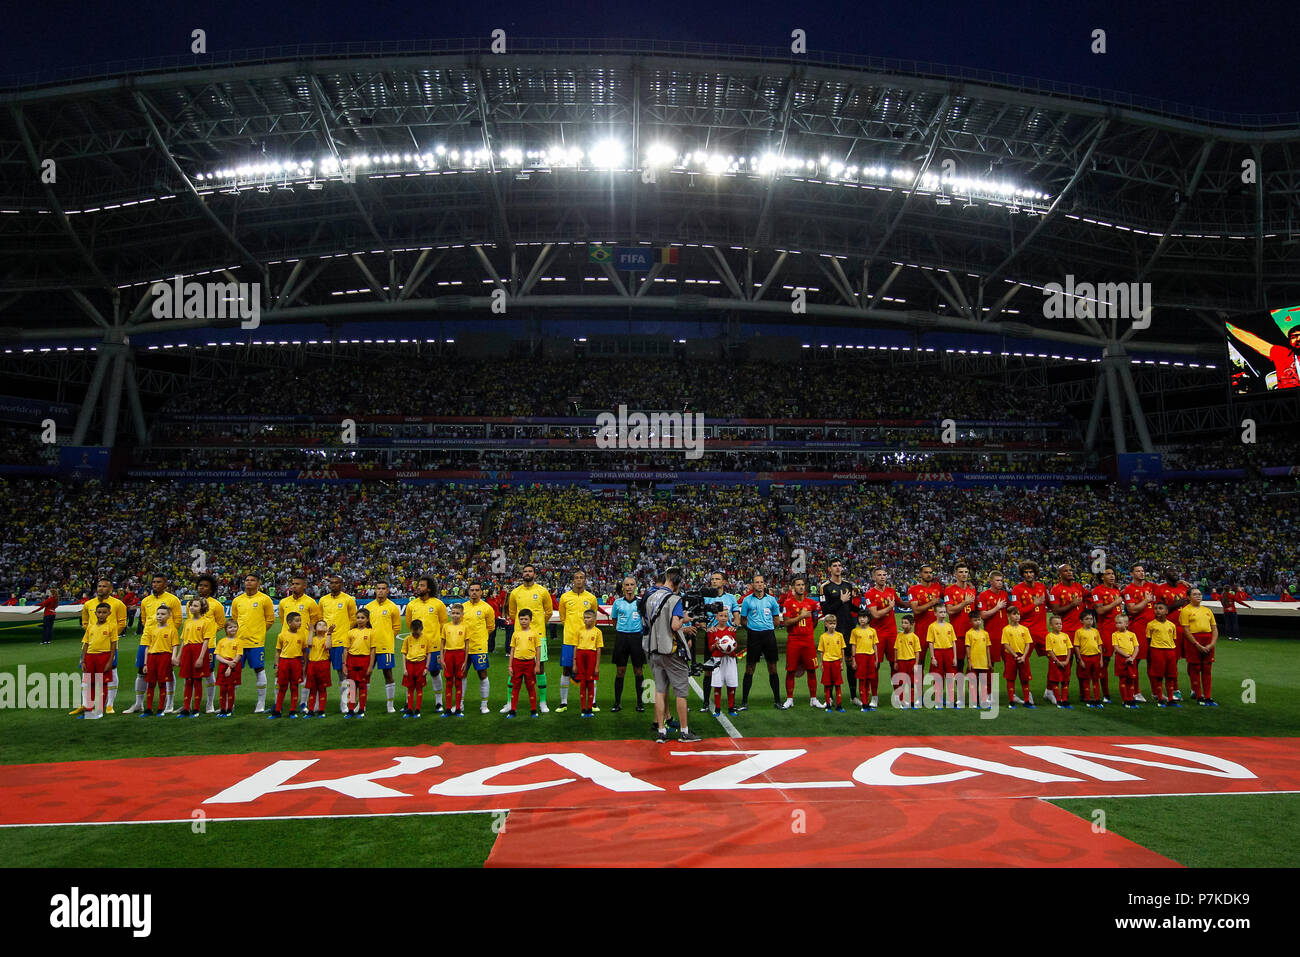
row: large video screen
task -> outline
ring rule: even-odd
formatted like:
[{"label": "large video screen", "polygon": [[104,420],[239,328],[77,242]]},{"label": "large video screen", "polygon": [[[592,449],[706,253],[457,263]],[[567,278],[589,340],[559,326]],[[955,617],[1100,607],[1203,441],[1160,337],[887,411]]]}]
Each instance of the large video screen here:
[{"label": "large video screen", "polygon": [[1300,388],[1300,306],[1290,306],[1256,314],[1248,314],[1225,324],[1227,334],[1229,357],[1233,367],[1232,381],[1234,389],[1241,393]]}]

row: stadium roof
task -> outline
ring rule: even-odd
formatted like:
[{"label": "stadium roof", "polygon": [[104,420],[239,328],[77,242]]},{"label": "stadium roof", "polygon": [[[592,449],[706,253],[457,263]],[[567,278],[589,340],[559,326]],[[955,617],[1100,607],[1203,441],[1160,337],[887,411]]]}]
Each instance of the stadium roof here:
[{"label": "stadium roof", "polygon": [[[830,323],[953,329],[1090,344],[1121,338],[1130,349],[1202,351],[1221,338],[1219,316],[1300,300],[1300,117],[1214,114],[1102,91],[923,64],[699,44],[510,39],[508,54],[492,54],[483,40],[400,44],[337,44],[111,65],[84,75],[13,78],[0,90],[0,334],[7,339],[116,338],[123,333],[237,324],[208,318],[154,318],[149,284],[175,276],[262,283],[265,323],[489,313],[492,291],[505,290],[510,311],[648,310],[709,311],[789,323],[793,287],[808,288],[808,316]],[[1043,285],[1079,281],[1152,283],[1153,326],[1141,332],[1087,318],[1043,319]],[[591,261],[588,243],[675,249],[678,261],[633,274]]]}]

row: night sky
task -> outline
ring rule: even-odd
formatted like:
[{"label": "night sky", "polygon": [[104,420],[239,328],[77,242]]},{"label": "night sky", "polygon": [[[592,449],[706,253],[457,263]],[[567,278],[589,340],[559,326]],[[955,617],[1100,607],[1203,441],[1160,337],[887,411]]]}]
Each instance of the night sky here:
[{"label": "night sky", "polygon": [[[115,60],[188,52],[190,29],[207,29],[210,53],[300,42],[485,37],[496,27],[520,37],[621,37],[709,41],[788,47],[791,28],[807,30],[810,49],[893,57],[980,68],[1123,91],[1211,109],[1253,114],[1300,111],[1300,61],[1296,54],[1300,4],[1255,2],[1063,2],[945,3],[917,0],[910,3],[726,0],[705,3],[637,0],[534,0],[530,2],[415,0],[315,0],[176,3],[163,0],[97,3],[36,0],[6,5],[0,19],[0,82],[14,74],[78,67]],[[1095,56],[1089,49],[1093,28],[1106,29],[1108,53]]]}]

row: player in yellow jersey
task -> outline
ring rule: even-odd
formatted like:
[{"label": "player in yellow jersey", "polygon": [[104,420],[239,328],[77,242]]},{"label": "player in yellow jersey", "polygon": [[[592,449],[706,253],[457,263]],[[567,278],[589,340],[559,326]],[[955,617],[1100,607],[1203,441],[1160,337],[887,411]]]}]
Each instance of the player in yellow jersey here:
[{"label": "player in yellow jersey", "polygon": [[265,711],[267,680],[265,672],[265,642],[267,632],[275,620],[274,602],[261,588],[260,577],[251,573],[244,579],[244,591],[233,599],[230,618],[237,624],[237,633],[243,649],[243,664],[253,668],[256,678],[257,703],[253,713],[261,713]]},{"label": "player in yellow jersey", "polygon": [[94,604],[93,619],[84,628],[79,665],[83,675],[83,704],[75,713],[81,719],[100,719],[104,716],[108,682],[112,680],[113,661],[120,632],[113,608],[107,601],[100,601]]},{"label": "player in yellow jersey", "polygon": [[[333,670],[337,672],[341,690],[346,679],[346,634],[353,626],[358,607],[354,598],[342,591],[343,582],[339,575],[331,575],[328,580],[328,593],[322,596],[318,604],[321,610],[322,619],[327,622],[331,636],[330,662]],[[346,713],[346,702],[341,696],[340,705],[340,713]]]},{"label": "player in yellow jersey", "polygon": [[310,635],[304,614],[290,610],[285,617],[276,641],[277,663],[277,690],[274,708],[268,716],[269,720],[281,718],[285,694],[292,688],[289,718],[299,718],[299,696],[306,668],[307,645]]},{"label": "player in yellow jersey", "polygon": [[407,689],[407,698],[402,714],[402,718],[419,718],[421,715],[423,691],[428,678],[430,650],[431,643],[422,620],[416,619],[411,624],[410,632],[403,638],[403,654],[405,669],[403,684]]},{"label": "player in yellow jersey", "polygon": [[[1146,629],[1148,641],[1148,676],[1158,707],[1181,707],[1181,703],[1173,698],[1177,683],[1177,625],[1168,619],[1168,604],[1158,600],[1155,605],[1155,619],[1147,623]],[[1167,696],[1161,694],[1161,680],[1166,684]]]},{"label": "player in yellow jersey", "polygon": [[1091,611],[1084,611],[1080,617],[1082,627],[1076,630],[1073,642],[1080,675],[1081,693],[1084,697],[1086,708],[1103,709],[1101,678],[1103,645],[1100,631],[1096,627],[1095,614]]},{"label": "player in yellow jersey", "polygon": [[[1003,629],[1001,638],[1004,666],[1004,678],[1006,682],[1010,708],[1014,708],[1018,702],[1028,709],[1035,709],[1030,688],[1030,681],[1032,677],[1030,665],[1030,654],[1034,649],[1031,633],[1027,627],[1020,624],[1020,613],[1018,607],[1012,606],[1007,609],[1008,624]],[[1015,695],[1015,685],[1018,676],[1025,696],[1021,699]]]},{"label": "player in yellow jersey", "polygon": [[825,709],[828,714],[833,710],[844,714],[842,694],[844,653],[845,645],[844,637],[837,629],[837,615],[828,614],[823,617],[824,627],[817,644],[817,652],[822,674],[822,684],[826,694],[825,701]]},{"label": "player in yellow jersey", "polygon": [[510,662],[511,688],[510,707],[506,718],[515,718],[520,685],[527,685],[532,717],[539,717],[537,676],[541,671],[540,650],[546,641],[544,631],[534,627],[532,610],[525,607],[519,609],[515,618],[516,626],[510,631]]},{"label": "player in yellow jersey", "polygon": [[467,629],[463,621],[464,611],[461,603],[455,603],[449,607],[450,622],[444,627],[443,640],[443,670],[451,686],[447,691],[446,708],[442,717],[463,717],[463,708],[464,682],[468,667],[466,653],[468,637]]},{"label": "player in yellow jersey", "polygon": [[894,654],[892,682],[894,689],[893,701],[896,707],[918,709],[922,707],[920,689],[921,680],[920,667],[918,662],[921,652],[920,639],[914,630],[914,616],[908,612],[898,618],[899,631],[894,644]]},{"label": "player in yellow jersey", "polygon": [[965,636],[966,666],[975,677],[977,706],[985,711],[991,708],[990,700],[993,696],[992,679],[994,661],[992,654],[991,636],[985,625],[983,617],[979,615],[971,615],[970,620],[971,626]]},{"label": "player in yellow jersey", "polygon": [[[583,628],[585,611],[598,609],[597,597],[586,589],[586,576],[584,570],[576,569],[572,575],[570,588],[559,597],[558,610],[563,631],[562,670],[560,685],[561,704],[555,711],[561,713],[567,710],[568,688],[573,675],[574,655],[577,637]],[[593,711],[600,710],[593,705]]]},{"label": "player in yellow jersey", "polygon": [[1047,690],[1050,690],[1058,708],[1073,710],[1068,698],[1071,666],[1074,653],[1072,639],[1063,629],[1063,617],[1058,614],[1051,614],[1048,619],[1048,628],[1044,640],[1044,647],[1048,661]]},{"label": "player in yellow jersey", "polygon": [[[532,626],[542,637],[538,650],[536,682],[540,714],[548,713],[546,664],[548,660],[548,650],[545,638],[547,628],[554,610],[554,604],[550,591],[536,580],[536,567],[530,563],[522,567],[522,583],[509,593],[506,610],[507,643],[511,635],[512,623],[517,621],[519,612],[527,608],[531,614]],[[506,710],[511,706],[507,703]]]},{"label": "player in yellow jersey", "polygon": [[207,644],[215,635],[217,630],[212,618],[208,616],[208,599],[196,598],[190,601],[187,607],[188,616],[184,622],[180,638],[179,675],[184,681],[182,704],[178,717],[199,717],[203,682],[210,672]]},{"label": "player in yellow jersey", "polygon": [[941,603],[933,609],[935,620],[928,625],[926,639],[932,650],[931,665],[931,672],[939,675],[939,708],[948,707],[950,689],[952,693],[952,707],[957,707],[956,692],[953,677],[956,673],[956,634],[948,618],[946,606]]},{"label": "player in yellow jersey", "polygon": [[330,683],[332,634],[328,623],[322,619],[316,622],[309,640],[306,670],[306,679],[308,715],[322,720],[325,716],[328,690]]},{"label": "player in yellow jersey", "polygon": [[1139,706],[1135,699],[1138,688],[1138,654],[1141,646],[1136,634],[1129,629],[1129,617],[1122,612],[1116,615],[1114,630],[1112,634],[1112,646],[1115,662],[1115,674],[1119,683],[1123,705],[1127,709],[1136,710]]},{"label": "player in yellow jersey", "polygon": [[212,622],[213,628],[208,642],[207,663],[203,680],[206,713],[213,714],[216,710],[215,703],[216,683],[215,648],[218,637],[224,634],[226,621],[225,609],[216,594],[217,580],[209,574],[202,574],[196,580],[196,592],[198,597],[206,600],[206,610],[203,615]]},{"label": "player in yellow jersey", "polygon": [[448,607],[437,597],[434,579],[426,575],[417,581],[415,595],[406,605],[404,614],[408,632],[418,620],[429,646],[427,661],[427,674],[431,676],[435,699],[434,713],[443,712],[443,692],[444,686],[441,661],[442,639],[443,630],[449,619]]},{"label": "player in yellow jersey", "polygon": [[383,672],[385,683],[386,709],[388,713],[396,713],[395,700],[396,686],[394,672],[396,665],[396,636],[402,631],[402,611],[389,597],[389,584],[385,581],[375,582],[375,599],[366,605],[374,637],[375,667]]},{"label": "player in yellow jersey", "polygon": [[[301,618],[301,626],[308,635],[312,632],[316,621],[321,620],[321,610],[316,600],[306,593],[306,578],[300,575],[295,575],[290,580],[289,593],[279,600],[277,615],[281,625],[281,632],[285,628],[287,616],[290,612],[297,612]],[[301,703],[301,711],[306,714],[307,706],[305,690],[305,667],[299,686],[298,699]]]},{"label": "player in yellow jersey", "polygon": [[[96,622],[96,609],[99,603],[107,603],[110,608],[109,622],[118,628],[118,641],[125,634],[128,626],[128,612],[124,603],[114,596],[112,582],[104,578],[97,581],[96,595],[83,604],[80,619],[83,630]],[[118,686],[117,640],[113,645],[112,657],[106,680],[106,694],[102,700],[105,706],[101,709],[105,713],[112,714]],[[69,713],[73,715],[80,715],[86,709],[80,706]]]},{"label": "player in yellow jersey", "polygon": [[1212,668],[1215,658],[1215,649],[1219,636],[1216,622],[1213,613],[1202,605],[1203,592],[1194,586],[1189,592],[1189,603],[1179,611],[1179,624],[1181,629],[1193,699],[1203,706],[1218,706],[1212,697]]},{"label": "player in yellow jersey", "polygon": [[480,701],[480,712],[486,715],[489,711],[488,701],[490,690],[490,683],[488,675],[489,659],[489,638],[495,633],[495,614],[491,605],[482,599],[482,583],[474,582],[469,585],[469,600],[462,603],[462,622],[467,632],[466,658],[468,666],[476,671],[479,679]]},{"label": "player in yellow jersey", "polygon": [[594,608],[584,611],[584,627],[579,632],[576,639],[574,657],[574,673],[579,682],[581,717],[594,717],[595,687],[599,664],[600,651],[603,647],[603,633],[596,625],[596,612]]},{"label": "player in yellow jersey", "polygon": [[140,713],[144,716],[154,716],[153,705],[155,688],[159,690],[159,707],[156,713],[161,717],[164,713],[164,701],[168,685],[173,681],[173,666],[179,658],[179,639],[169,605],[158,603],[155,608],[154,619],[145,626],[141,645],[146,651],[146,674],[147,690],[144,709]]},{"label": "player in yellow jersey", "polygon": [[[169,622],[178,630],[181,626],[183,609],[177,596],[170,592],[167,578],[161,574],[153,574],[151,591],[140,602],[140,617],[139,632],[142,636],[147,623],[155,621],[158,607],[166,606],[169,611]],[[141,712],[144,706],[147,681],[145,672],[146,656],[145,643],[141,641],[136,653],[135,702],[122,713],[126,714]],[[167,714],[174,713],[175,680],[167,682],[165,707],[160,713]]]},{"label": "player in yellow jersey", "polygon": [[364,718],[369,686],[376,662],[370,616],[366,607],[357,610],[353,625],[347,632],[344,638],[347,655],[347,678],[342,692],[346,707],[345,718]]},{"label": "player in yellow jersey", "polygon": [[851,631],[849,640],[851,652],[854,656],[856,667],[855,671],[859,685],[859,699],[863,702],[860,709],[864,712],[875,711],[878,696],[879,635],[871,624],[872,619],[868,610],[864,609],[858,613],[858,625]]},{"label": "player in yellow jersey", "polygon": [[239,628],[237,621],[232,617],[226,624],[224,637],[218,639],[215,654],[215,668],[219,697],[217,717],[232,717],[235,698],[236,688],[242,681],[242,669],[246,651],[242,639],[238,638]]}]

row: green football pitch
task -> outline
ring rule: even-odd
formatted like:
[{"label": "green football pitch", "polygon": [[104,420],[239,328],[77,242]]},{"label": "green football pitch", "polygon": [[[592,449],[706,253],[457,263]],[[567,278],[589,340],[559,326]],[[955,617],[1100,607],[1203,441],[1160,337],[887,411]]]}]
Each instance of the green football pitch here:
[{"label": "green football pitch", "polygon": [[[343,721],[337,713],[337,686],[332,688],[326,721],[271,721],[253,711],[256,691],[247,671],[232,720],[147,719],[119,714],[133,701],[133,671],[127,661],[114,715],[95,723],[77,721],[63,708],[6,706],[0,713],[0,765],[102,759],[427,745],[650,738],[652,711],[635,712],[636,691],[629,668],[621,713],[610,712],[615,674],[607,650],[601,666],[596,718],[581,720],[574,686],[568,713],[508,722],[498,711],[508,698],[505,657],[499,647],[491,666],[490,715],[478,714],[479,684],[472,672],[466,687],[466,719],[450,722],[431,714],[432,690],[426,688],[425,717],[416,722],[386,713],[382,675],[374,675],[366,721]],[[472,813],[324,820],[212,822],[200,841],[169,841],[179,824],[104,825],[93,827],[17,827],[0,829],[0,856],[15,866],[261,866],[270,861],[286,866],[479,865],[487,857],[495,836],[491,814]],[[730,719],[745,738],[877,735],[949,735],[1290,736],[1300,733],[1300,647],[1287,640],[1250,639],[1221,645],[1214,676],[1218,709],[1189,707],[1167,712],[1148,706],[1134,713],[1112,705],[1103,711],[1001,710],[995,720],[979,720],[970,711],[895,711],[882,696],[880,711],[867,715],[846,703],[846,714],[829,714],[808,707],[805,680],[797,681],[794,711],[775,711],[764,666],[756,673],[748,711]],[[1288,849],[1276,840],[1276,821],[1300,813],[1300,796],[1288,794],[1060,800],[1054,803],[1084,818],[1104,809],[1110,830],[1182,864],[1193,866],[1289,866]],[[39,625],[0,625],[0,674],[68,673],[76,669],[80,627],[63,622],[50,646],[41,646]],[[703,702],[692,696],[691,727],[705,738],[728,736],[717,718],[697,712]],[[548,669],[550,707],[559,704],[559,648],[553,645]],[[1040,704],[1046,672],[1035,660],[1033,689]],[[1196,842],[1186,840],[1188,820],[1205,822]],[[273,672],[269,670],[268,708],[274,699]],[[409,859],[413,845],[423,849],[419,862]],[[60,833],[76,830],[75,839],[59,841]],[[134,635],[125,642],[134,657]],[[405,690],[398,686],[398,709]]]}]

